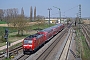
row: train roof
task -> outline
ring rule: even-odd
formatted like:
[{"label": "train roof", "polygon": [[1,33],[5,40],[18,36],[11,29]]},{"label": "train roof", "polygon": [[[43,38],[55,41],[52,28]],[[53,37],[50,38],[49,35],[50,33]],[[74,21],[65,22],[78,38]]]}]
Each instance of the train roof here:
[{"label": "train roof", "polygon": [[45,30],[40,30],[44,32],[49,32],[53,30],[49,27],[50,28],[43,29]]},{"label": "train roof", "polygon": [[37,34],[31,35],[29,36],[24,39],[30,38],[31,38],[31,39],[35,37],[38,38],[42,36],[44,34],[35,33]]},{"label": "train roof", "polygon": [[53,30],[53,28],[63,25],[64,24],[57,24],[57,25],[50,27],[40,31],[41,32],[49,32]]},{"label": "train roof", "polygon": [[50,27],[53,28],[63,25],[64,24],[57,24],[57,25]]},{"label": "train roof", "polygon": [[56,24],[59,26],[64,25],[62,24]]}]

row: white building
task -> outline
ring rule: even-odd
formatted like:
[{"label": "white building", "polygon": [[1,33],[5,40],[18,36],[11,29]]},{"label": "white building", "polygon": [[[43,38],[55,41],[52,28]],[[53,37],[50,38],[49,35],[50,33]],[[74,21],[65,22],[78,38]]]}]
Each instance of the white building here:
[{"label": "white building", "polygon": [[[60,19],[50,19],[50,23],[60,23]],[[67,19],[61,19],[61,23],[67,23]],[[46,22],[49,23],[49,19],[45,19]]]}]

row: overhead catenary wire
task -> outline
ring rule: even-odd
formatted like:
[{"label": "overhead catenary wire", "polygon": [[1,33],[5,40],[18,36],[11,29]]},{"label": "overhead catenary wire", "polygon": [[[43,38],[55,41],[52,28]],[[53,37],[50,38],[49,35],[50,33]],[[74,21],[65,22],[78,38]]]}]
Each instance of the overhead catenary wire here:
[{"label": "overhead catenary wire", "polygon": [[[78,4],[77,6],[75,6],[61,13],[65,13],[79,6]],[[58,13],[54,13],[56,14],[51,14],[51,17],[53,15],[60,14]]]}]

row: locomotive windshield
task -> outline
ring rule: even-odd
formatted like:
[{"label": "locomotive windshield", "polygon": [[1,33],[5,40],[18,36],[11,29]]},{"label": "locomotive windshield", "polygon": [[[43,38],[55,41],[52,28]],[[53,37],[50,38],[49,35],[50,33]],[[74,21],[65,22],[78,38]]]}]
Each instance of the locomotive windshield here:
[{"label": "locomotive windshield", "polygon": [[24,44],[32,44],[32,40],[24,40]]}]

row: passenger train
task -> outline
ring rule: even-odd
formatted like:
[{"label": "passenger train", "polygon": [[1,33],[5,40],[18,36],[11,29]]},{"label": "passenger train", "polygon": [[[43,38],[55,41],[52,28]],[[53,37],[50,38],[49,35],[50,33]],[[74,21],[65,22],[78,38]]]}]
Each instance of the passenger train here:
[{"label": "passenger train", "polygon": [[65,26],[63,25],[65,24],[57,24],[57,25],[44,29],[40,31],[33,35],[31,35],[27,37],[23,40],[23,54],[27,54],[29,51],[31,53],[37,50],[40,46],[44,45],[47,41],[49,41],[51,37],[52,37],[62,30],[63,30]]}]

